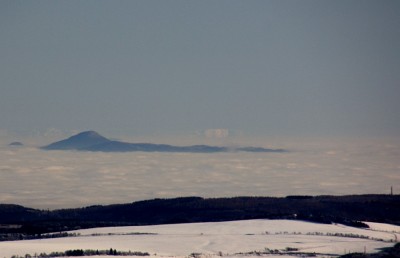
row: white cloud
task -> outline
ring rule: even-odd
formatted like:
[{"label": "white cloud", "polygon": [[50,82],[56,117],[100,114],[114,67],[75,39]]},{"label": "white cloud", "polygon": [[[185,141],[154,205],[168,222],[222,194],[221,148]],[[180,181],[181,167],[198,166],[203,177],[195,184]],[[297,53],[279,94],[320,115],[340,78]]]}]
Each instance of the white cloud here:
[{"label": "white cloud", "polygon": [[230,134],[228,129],[224,129],[220,128],[221,129],[208,129],[204,131],[204,135],[208,138],[218,138],[216,139],[225,138],[229,136],[229,134]]}]

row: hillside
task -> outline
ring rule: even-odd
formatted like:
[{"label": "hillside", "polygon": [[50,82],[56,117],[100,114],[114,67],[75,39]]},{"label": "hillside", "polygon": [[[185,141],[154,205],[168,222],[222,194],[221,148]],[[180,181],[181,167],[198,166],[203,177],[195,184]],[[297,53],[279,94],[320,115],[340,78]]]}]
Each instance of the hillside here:
[{"label": "hillside", "polygon": [[[65,209],[50,211],[39,210],[13,205],[0,205],[0,222],[2,226],[0,233],[20,233],[33,234],[105,226],[128,225],[146,225],[180,223],[205,222],[257,219],[297,219],[322,223],[330,223],[335,222],[355,226],[366,226],[357,221],[366,221],[387,223],[400,225],[400,195],[355,195],[353,196],[292,196],[279,198],[275,197],[251,197],[217,198],[206,199],[199,197],[190,197],[170,199],[158,199],[136,202],[128,204],[119,204],[103,206],[95,206],[73,209]],[[7,225],[14,225],[8,228]]]}]

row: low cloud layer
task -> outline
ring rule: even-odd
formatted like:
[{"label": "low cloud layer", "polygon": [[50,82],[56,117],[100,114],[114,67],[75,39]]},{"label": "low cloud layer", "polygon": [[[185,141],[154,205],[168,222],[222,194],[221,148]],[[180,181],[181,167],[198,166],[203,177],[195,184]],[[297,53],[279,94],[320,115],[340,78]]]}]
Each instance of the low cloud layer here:
[{"label": "low cloud layer", "polygon": [[185,196],[219,197],[242,196],[269,196],[337,194],[389,193],[391,185],[398,192],[397,186],[400,185],[400,142],[386,141],[351,142],[328,141],[324,142],[314,141],[306,144],[294,143],[285,145],[294,151],[287,153],[229,153],[207,154],[173,153],[103,153],[60,151],[44,151],[33,148],[16,148],[7,146],[0,149],[0,203],[14,203],[36,208],[51,209],[66,207],[76,207],[97,204],[123,203],[146,199]]}]

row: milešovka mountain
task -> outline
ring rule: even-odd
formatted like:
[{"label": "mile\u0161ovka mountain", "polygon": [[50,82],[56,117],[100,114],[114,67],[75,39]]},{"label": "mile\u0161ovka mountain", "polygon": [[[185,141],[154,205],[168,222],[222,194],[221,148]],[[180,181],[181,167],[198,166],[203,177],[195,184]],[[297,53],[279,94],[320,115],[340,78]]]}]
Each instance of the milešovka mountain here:
[{"label": "mile\u0161ovka mountain", "polygon": [[269,149],[258,147],[239,147],[235,148],[216,146],[203,145],[181,146],[176,146],[164,144],[142,143],[132,143],[110,140],[94,131],[85,131],[60,141],[55,142],[40,148],[46,150],[67,150],[88,151],[111,152],[132,152],[136,151],[149,152],[175,152],[198,153],[238,152],[286,152],[282,149]]}]

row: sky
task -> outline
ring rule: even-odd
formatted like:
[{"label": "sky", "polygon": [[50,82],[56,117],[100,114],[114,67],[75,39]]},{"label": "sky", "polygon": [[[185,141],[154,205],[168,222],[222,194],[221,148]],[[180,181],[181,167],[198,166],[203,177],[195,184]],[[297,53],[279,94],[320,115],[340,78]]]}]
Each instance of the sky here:
[{"label": "sky", "polygon": [[35,1],[1,0],[0,5],[0,135],[28,134],[61,130],[65,132],[79,131],[93,129],[108,136],[129,135],[188,135],[198,132],[239,132],[244,135],[315,136],[361,135],[370,136],[400,136],[400,1],[341,0],[329,1],[310,0],[298,1],[277,0],[267,1],[240,1],[232,0],[210,1],[101,1]]}]

